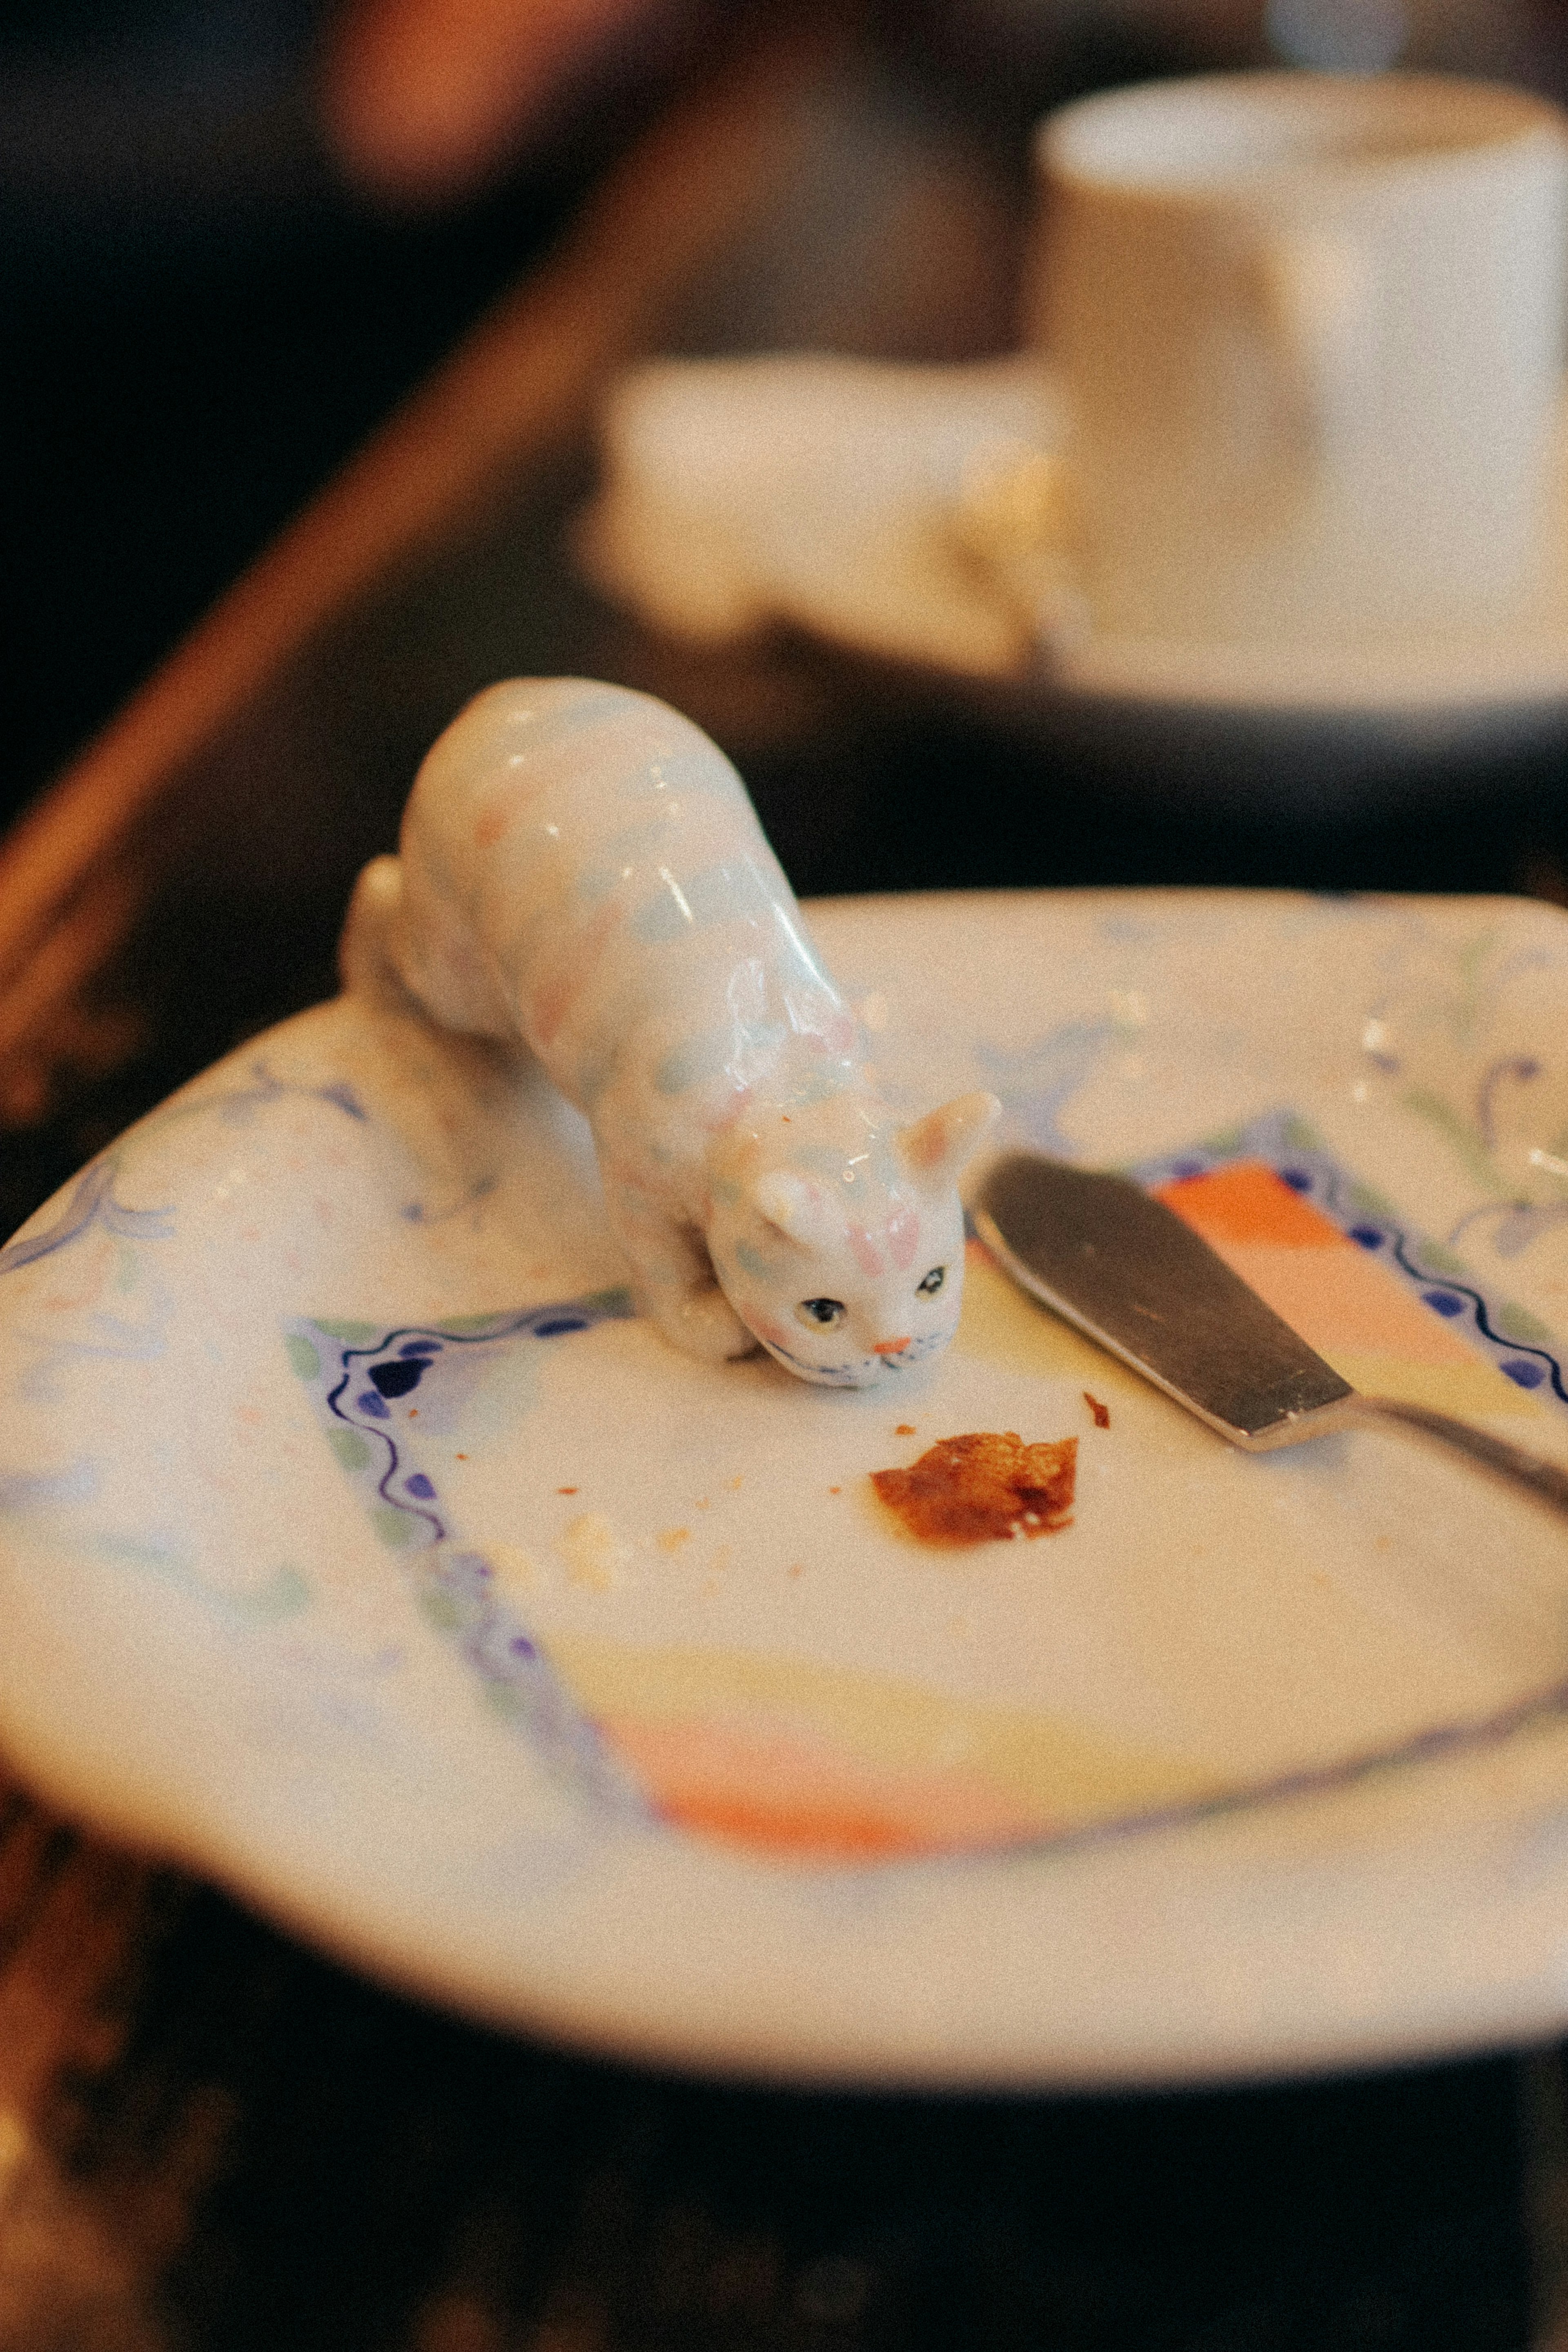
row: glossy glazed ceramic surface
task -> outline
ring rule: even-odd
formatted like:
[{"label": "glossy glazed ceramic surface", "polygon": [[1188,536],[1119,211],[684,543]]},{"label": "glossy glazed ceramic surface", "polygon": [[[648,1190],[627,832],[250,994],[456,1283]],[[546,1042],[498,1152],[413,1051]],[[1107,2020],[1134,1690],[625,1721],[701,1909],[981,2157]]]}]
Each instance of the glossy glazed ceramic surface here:
[{"label": "glossy glazed ceramic surface", "polygon": [[[1263,1458],[1240,1456],[1015,1293],[973,1246],[963,1324],[949,1356],[887,1392],[809,1389],[765,1360],[708,1366],[679,1356],[628,1312],[582,1124],[533,1074],[402,1016],[339,1001],[251,1043],[127,1134],[0,1252],[5,1416],[0,1458],[0,1734],[42,1788],[89,1818],[188,1861],[378,1973],[484,2016],[607,2048],[800,2079],[1048,2083],[1185,2079],[1384,2058],[1553,2031],[1568,2012],[1568,1560],[1552,1521],[1461,1465],[1367,1431]],[[1194,1220],[1352,1380],[1463,1412],[1568,1461],[1568,925],[1530,905],[1134,893],[839,903],[812,923],[878,1040],[893,1099],[987,1085],[1007,1104],[1008,1134],[1179,1188]],[[1079,1440],[1073,1524],[1047,1538],[938,1551],[910,1541],[877,1500],[868,1477],[962,1432]]]},{"label": "glossy glazed ceramic surface", "polygon": [[1066,385],[1066,533],[1097,634],[1108,639],[1178,638],[1277,647],[1494,628],[1520,621],[1532,600],[1552,411],[1563,346],[1563,258],[1568,236],[1568,123],[1545,101],[1452,76],[1256,73],[1171,79],[1096,94],[1047,116],[1036,139],[1044,194],[1035,338]]},{"label": "glossy glazed ceramic surface", "polygon": [[880,1384],[949,1344],[960,1314],[964,1263],[959,1177],[1000,1108],[980,1089],[909,1123],[879,1100],[865,1034],[806,938],[795,899],[734,769],[708,736],[668,705],[619,686],[561,677],[510,680],[480,693],[448,727],[423,761],[401,824],[399,854],[368,863],[356,884],[338,959],[345,986],[372,1003],[413,1003],[445,1030],[527,1051],[591,1128],[605,1220],[621,1253],[637,1308],[676,1349],[714,1363],[764,1349],[795,1375],[829,1385]]}]

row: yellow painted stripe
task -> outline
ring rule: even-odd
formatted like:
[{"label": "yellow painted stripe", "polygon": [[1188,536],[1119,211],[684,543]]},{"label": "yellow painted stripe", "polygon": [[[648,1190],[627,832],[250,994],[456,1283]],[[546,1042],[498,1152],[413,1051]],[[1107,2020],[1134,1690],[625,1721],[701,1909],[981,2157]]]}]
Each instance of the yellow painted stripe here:
[{"label": "yellow painted stripe", "polygon": [[983,1780],[1021,1811],[1054,1820],[1086,1821],[1211,1790],[1224,1777],[1204,1762],[1132,1748],[1062,1718],[951,1697],[921,1685],[795,1657],[695,1647],[645,1648],[574,1633],[548,1636],[548,1654],[585,1713],[598,1719],[655,1724],[701,1721],[752,1734],[760,1746],[786,1740],[820,1743],[882,1775],[903,1772],[925,1779],[936,1769]]}]

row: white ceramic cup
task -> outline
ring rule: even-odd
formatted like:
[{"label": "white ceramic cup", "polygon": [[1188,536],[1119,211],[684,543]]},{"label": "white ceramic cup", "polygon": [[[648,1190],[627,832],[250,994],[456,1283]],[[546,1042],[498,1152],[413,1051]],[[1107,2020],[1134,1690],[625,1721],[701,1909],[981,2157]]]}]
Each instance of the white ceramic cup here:
[{"label": "white ceramic cup", "polygon": [[1044,347],[1067,398],[1061,511],[1065,548],[1098,634],[1188,640],[1421,636],[1512,625],[1530,607],[1542,569],[1563,355],[1568,177],[1568,124],[1553,106],[1522,92],[1437,76],[1269,74],[1212,77],[1129,89],[1075,103],[1047,120],[1037,140],[1047,200],[1031,338]]}]

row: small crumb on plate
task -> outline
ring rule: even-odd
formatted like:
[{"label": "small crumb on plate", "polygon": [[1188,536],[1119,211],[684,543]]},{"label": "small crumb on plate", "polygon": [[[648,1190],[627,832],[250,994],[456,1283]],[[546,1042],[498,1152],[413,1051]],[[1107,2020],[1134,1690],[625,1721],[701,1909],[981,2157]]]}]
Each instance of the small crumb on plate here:
[{"label": "small crumb on plate", "polygon": [[1070,1523],[1076,1473],[1077,1439],[1025,1444],[1016,1432],[967,1433],[940,1440],[908,1468],[870,1473],[878,1496],[917,1539],[938,1546],[962,1546],[999,1539],[1029,1539],[1058,1531]]},{"label": "small crumb on plate", "polygon": [[498,1583],[503,1591],[531,1591],[538,1580],[538,1569],[531,1555],[521,1546],[510,1542],[493,1540],[486,1544],[484,1555],[493,1570]]},{"label": "small crumb on plate", "polygon": [[590,1591],[610,1591],[632,1559],[631,1547],[619,1536],[611,1522],[600,1513],[584,1513],[574,1518],[563,1532],[559,1547],[567,1563],[568,1581]]}]

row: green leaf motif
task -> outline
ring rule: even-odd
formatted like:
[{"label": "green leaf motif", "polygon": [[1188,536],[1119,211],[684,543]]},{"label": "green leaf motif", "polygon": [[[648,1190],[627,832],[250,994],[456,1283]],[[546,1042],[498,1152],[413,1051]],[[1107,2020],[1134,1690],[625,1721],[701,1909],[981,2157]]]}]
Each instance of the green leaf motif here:
[{"label": "green leaf motif", "polygon": [[280,1563],[263,1583],[247,1591],[226,1597],[234,1610],[255,1622],[272,1623],[297,1614],[310,1604],[310,1591],[308,1580],[293,1563]]},{"label": "green leaf motif", "polygon": [[1529,1311],[1510,1302],[1494,1310],[1492,1318],[1495,1328],[1505,1339],[1524,1343],[1550,1342],[1553,1336],[1549,1327]]},{"label": "green leaf motif", "polygon": [[310,1602],[310,1588],[304,1575],[291,1563],[282,1563],[259,1583],[245,1589],[232,1590],[205,1575],[196,1559],[185,1548],[152,1538],[101,1531],[93,1538],[90,1549],[100,1557],[152,1570],[165,1577],[176,1587],[210,1606],[227,1618],[268,1624],[300,1612]]},{"label": "green leaf motif", "polygon": [[1443,1244],[1426,1243],[1422,1245],[1422,1254],[1427,1263],[1436,1272],[1453,1277],[1463,1277],[1468,1270],[1465,1261]]},{"label": "green leaf motif", "polygon": [[1483,1003],[1482,978],[1484,966],[1499,938],[1495,928],[1480,933],[1463,945],[1457,952],[1456,962],[1460,980],[1460,997],[1447,1008],[1451,1033],[1458,1043],[1468,1043]]},{"label": "green leaf motif", "polygon": [[1447,1103],[1425,1088],[1409,1088],[1400,1098],[1402,1107],[1426,1121],[1442,1134],[1471,1175],[1494,1198],[1502,1192],[1489,1155],[1479,1135]]},{"label": "green leaf motif", "polygon": [[312,1343],[301,1335],[291,1333],[286,1336],[286,1346],[292,1369],[302,1381],[310,1381],[320,1378],[321,1369],[320,1354]]}]

